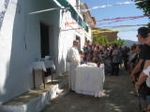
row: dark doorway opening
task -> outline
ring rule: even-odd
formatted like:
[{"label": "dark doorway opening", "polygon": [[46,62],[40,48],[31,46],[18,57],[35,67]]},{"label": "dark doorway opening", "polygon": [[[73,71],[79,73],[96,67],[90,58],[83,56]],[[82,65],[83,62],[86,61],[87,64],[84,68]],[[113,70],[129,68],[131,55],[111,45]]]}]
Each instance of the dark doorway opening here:
[{"label": "dark doorway opening", "polygon": [[43,58],[48,55],[49,55],[49,48],[50,50],[49,45],[49,26],[43,23],[40,23],[40,27],[41,39],[41,58]]}]

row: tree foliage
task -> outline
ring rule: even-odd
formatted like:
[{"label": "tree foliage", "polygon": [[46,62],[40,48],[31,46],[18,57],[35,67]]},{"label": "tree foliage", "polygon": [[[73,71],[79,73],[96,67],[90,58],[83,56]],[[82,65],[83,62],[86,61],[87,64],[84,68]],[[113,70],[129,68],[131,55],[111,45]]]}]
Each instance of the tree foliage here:
[{"label": "tree foliage", "polygon": [[150,0],[143,0],[143,1],[138,3],[139,2],[137,1],[142,1],[140,0],[133,0],[131,1],[137,2],[137,3],[136,2],[137,8],[142,9],[145,15],[149,15],[150,13]]},{"label": "tree foliage", "polygon": [[[149,20],[150,18],[150,0],[143,0],[143,1],[138,3],[139,2],[137,1],[142,1],[140,0],[133,0],[131,1],[137,2],[136,4],[137,8],[141,9],[142,11],[143,9],[144,14],[149,16]],[[150,22],[146,25],[149,27],[150,27]]]},{"label": "tree foliage", "polygon": [[93,39],[93,44],[108,45],[106,44],[108,44],[108,40],[106,36],[100,36],[102,37],[94,36]]},{"label": "tree foliage", "polygon": [[123,46],[125,42],[124,40],[119,38],[120,39],[115,40],[114,43],[115,44],[117,44],[119,46]]},{"label": "tree foliage", "polygon": [[107,45],[110,45],[115,44],[119,46],[123,46],[125,41],[122,39],[120,39],[120,38],[111,42],[109,42],[106,36],[100,36],[102,37],[96,36],[94,36],[93,39],[93,44]]}]

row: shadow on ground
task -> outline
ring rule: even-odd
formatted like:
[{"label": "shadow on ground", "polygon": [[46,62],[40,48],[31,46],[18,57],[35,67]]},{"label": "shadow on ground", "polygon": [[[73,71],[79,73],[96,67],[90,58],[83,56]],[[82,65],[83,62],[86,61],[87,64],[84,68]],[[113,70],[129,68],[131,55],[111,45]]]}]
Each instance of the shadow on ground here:
[{"label": "shadow on ground", "polygon": [[137,104],[137,99],[134,94],[134,86],[131,82],[130,78],[127,71],[126,71],[122,68],[120,71],[120,75],[118,76],[106,76],[106,78],[104,88],[104,95],[101,97],[88,96],[88,95],[77,94],[73,92],[69,92],[69,93],[58,98],[50,102],[41,112],[139,112],[139,110]]}]

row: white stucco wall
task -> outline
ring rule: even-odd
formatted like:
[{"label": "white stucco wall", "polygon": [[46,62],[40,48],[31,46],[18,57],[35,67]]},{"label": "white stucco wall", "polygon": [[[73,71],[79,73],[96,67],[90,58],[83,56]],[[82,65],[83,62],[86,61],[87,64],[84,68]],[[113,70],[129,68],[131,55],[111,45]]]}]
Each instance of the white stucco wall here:
[{"label": "white stucco wall", "polygon": [[[10,78],[9,75],[10,69],[9,71],[10,65],[11,53],[12,47],[13,35],[12,37],[13,32],[12,28],[13,30],[14,18],[15,20],[14,16],[16,12],[16,8],[17,0],[15,1],[11,1],[11,3],[10,3],[6,13],[5,14],[5,18],[4,18],[0,33],[0,54],[1,52],[0,59],[0,69],[1,67],[0,74],[0,103],[7,98],[4,98],[6,94],[8,91],[6,85],[7,87],[7,82],[9,77]],[[10,84],[14,83],[13,82],[13,81],[14,80],[10,79]],[[14,89],[12,88],[8,88],[12,91]],[[11,93],[12,92],[8,93],[11,94]]]},{"label": "white stucco wall", "polygon": [[30,12],[39,10],[44,9],[50,8],[52,4],[48,1],[42,2],[44,1],[38,0],[9,0],[11,1],[9,5],[1,28],[0,35],[0,68],[1,66],[0,74],[0,103],[1,103],[5,102],[14,97],[25,92],[33,87],[32,76],[32,63],[36,58],[40,59],[41,58],[40,47],[40,21],[42,21],[48,24],[49,25],[54,26],[53,28],[53,32],[52,32],[54,36],[51,40],[53,45],[51,52],[54,56],[54,60],[57,65],[58,45],[58,35],[59,29],[58,24],[59,14],[59,10],[44,13],[32,15],[29,15]]},{"label": "white stucco wall", "polygon": [[[60,30],[59,23],[60,25],[63,18],[62,13],[58,10],[57,10],[46,12],[31,15],[28,13],[32,12],[50,8],[55,6],[54,5],[51,0],[44,1],[44,2],[40,0],[10,0],[10,4],[8,6],[1,29],[0,34],[0,69],[1,67],[0,74],[0,104],[5,102],[25,92],[33,87],[32,74],[32,64],[36,59],[40,59],[41,57],[40,44],[40,23],[41,21],[45,23],[50,26],[51,26],[50,33],[50,55],[52,55],[55,65],[56,65],[57,73],[56,75],[60,75],[62,73],[66,71],[66,58],[68,49],[72,46],[72,43],[75,38],[76,34],[77,35],[81,37],[82,45],[84,42],[84,35],[76,32],[75,30],[68,30],[64,31]],[[59,20],[60,17],[60,22]]]}]

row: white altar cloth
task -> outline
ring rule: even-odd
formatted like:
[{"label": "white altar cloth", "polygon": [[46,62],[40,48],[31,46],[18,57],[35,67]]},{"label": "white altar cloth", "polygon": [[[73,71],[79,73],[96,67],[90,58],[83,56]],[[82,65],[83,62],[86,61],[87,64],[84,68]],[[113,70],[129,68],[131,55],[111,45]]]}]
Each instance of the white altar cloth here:
[{"label": "white altar cloth", "polygon": [[[45,69],[49,68],[53,68],[54,71],[56,68],[52,60],[43,60],[45,61],[41,61],[33,62],[32,66],[33,72],[33,79],[34,89],[36,84],[34,83],[36,82],[35,79],[36,81],[35,76],[36,78],[35,73],[36,75],[35,71],[37,70],[41,70],[42,72],[42,78],[44,86],[45,89],[45,84],[47,81],[45,81],[45,72],[47,72],[47,70]],[[52,80],[53,82],[53,78],[52,76]],[[48,80],[48,78],[46,79]]]},{"label": "white altar cloth", "polygon": [[39,61],[37,62],[33,62],[33,65],[32,66],[34,70],[42,70],[46,72],[46,68],[44,62],[43,61]]},{"label": "white altar cloth", "polygon": [[55,71],[56,68],[52,60],[44,60],[44,64],[46,68],[53,68]]},{"label": "white altar cloth", "polygon": [[43,60],[45,61],[41,61],[33,62],[32,68],[35,70],[42,70],[46,72],[46,68],[53,68],[55,71],[56,68],[52,60]]},{"label": "white altar cloth", "polygon": [[87,66],[83,65],[82,67],[82,65],[77,67],[76,71],[75,82],[75,92],[78,93],[89,95],[94,95],[92,96],[98,97],[102,96],[103,90],[104,80],[105,82],[104,66],[102,63],[100,67],[94,66]]}]

